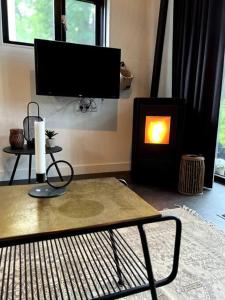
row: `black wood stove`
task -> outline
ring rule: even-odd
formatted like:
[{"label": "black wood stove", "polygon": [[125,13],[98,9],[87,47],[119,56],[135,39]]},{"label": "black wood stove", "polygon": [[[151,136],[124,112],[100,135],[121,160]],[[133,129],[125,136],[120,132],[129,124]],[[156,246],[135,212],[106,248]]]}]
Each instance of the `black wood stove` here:
[{"label": "black wood stove", "polygon": [[162,98],[135,98],[134,103],[133,128],[132,155],[132,163],[131,165],[132,177],[135,182],[143,182],[166,186],[171,185],[176,185],[178,180],[180,159],[182,152],[184,120],[184,99]]}]

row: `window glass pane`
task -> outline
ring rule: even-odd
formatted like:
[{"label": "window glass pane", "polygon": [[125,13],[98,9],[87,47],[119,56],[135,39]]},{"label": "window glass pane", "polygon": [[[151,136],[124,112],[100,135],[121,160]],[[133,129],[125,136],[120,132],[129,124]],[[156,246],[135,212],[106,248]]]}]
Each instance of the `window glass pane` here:
[{"label": "window glass pane", "polygon": [[217,151],[215,163],[215,173],[224,177],[225,177],[225,86],[223,86],[223,90],[222,95],[220,107],[220,113],[219,122],[217,140]]},{"label": "window glass pane", "polygon": [[69,42],[84,44],[95,45],[95,16],[96,10],[94,4],[75,0],[66,0],[66,15],[67,25],[66,40]]},{"label": "window glass pane", "polygon": [[54,12],[53,0],[8,0],[7,4],[8,8],[9,37],[9,41],[15,41],[29,43],[33,43],[34,38],[49,39],[54,39],[54,17],[53,10]]}]

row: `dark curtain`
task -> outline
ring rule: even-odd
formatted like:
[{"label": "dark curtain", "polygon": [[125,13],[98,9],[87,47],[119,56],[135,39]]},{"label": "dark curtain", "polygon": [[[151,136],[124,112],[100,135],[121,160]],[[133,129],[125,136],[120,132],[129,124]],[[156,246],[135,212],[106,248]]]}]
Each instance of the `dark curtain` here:
[{"label": "dark curtain", "polygon": [[219,111],[223,72],[223,67],[225,47],[225,0],[174,0],[174,9],[173,62],[172,85],[172,91],[173,97],[185,98],[186,104],[186,113],[184,143],[183,151],[187,153],[202,154],[205,158],[205,187],[212,187],[213,182],[214,164]]}]

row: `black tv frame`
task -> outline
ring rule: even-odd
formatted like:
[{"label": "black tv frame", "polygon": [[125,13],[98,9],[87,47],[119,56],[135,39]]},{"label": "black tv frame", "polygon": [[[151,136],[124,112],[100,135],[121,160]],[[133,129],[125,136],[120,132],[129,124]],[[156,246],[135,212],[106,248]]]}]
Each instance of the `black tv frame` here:
[{"label": "black tv frame", "polygon": [[[53,41],[38,39],[34,40],[35,67],[35,71],[36,93],[38,95],[53,96],[74,97],[87,98],[118,99],[120,95],[120,69],[121,53],[121,49],[116,48],[87,45],[78,44],[59,41]],[[47,90],[47,88],[44,89],[40,77],[43,70],[39,71],[44,65],[40,66],[40,55],[39,51],[40,47],[45,47],[45,45],[49,45],[57,48],[57,45],[62,46],[71,50],[74,46],[74,50],[79,49],[80,54],[82,49],[91,53],[92,47],[96,52],[99,48],[98,58],[100,57],[99,53],[100,54],[108,52],[107,56],[109,52],[114,55],[114,59],[117,64],[114,69],[114,73],[116,70],[117,76],[114,81],[115,85],[114,92],[112,86],[112,92],[105,92],[101,87],[99,83],[99,90],[93,93],[89,93],[88,89],[84,93],[84,86],[82,93],[76,90],[65,92],[57,92],[57,88],[54,90]],[[107,80],[107,76],[110,76],[110,70],[107,69],[107,64],[104,64],[105,72],[102,76],[103,85],[105,80]],[[88,80],[95,80],[98,82],[95,77],[92,69],[92,75],[86,78]],[[84,57],[79,58],[85,63]],[[94,85],[90,83],[89,87]],[[69,69],[67,73],[71,73]]]}]

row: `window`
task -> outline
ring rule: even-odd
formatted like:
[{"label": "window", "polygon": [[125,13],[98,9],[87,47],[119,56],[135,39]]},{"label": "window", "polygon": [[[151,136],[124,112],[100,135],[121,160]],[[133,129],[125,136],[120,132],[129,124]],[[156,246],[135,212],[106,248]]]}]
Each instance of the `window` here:
[{"label": "window", "polygon": [[224,89],[225,87],[223,87],[223,89],[220,107],[220,114],[218,130],[217,143],[217,150],[215,162],[215,174],[218,175],[223,176],[225,179],[225,98]]},{"label": "window", "polygon": [[91,45],[104,45],[105,37],[105,10],[106,0],[2,0],[2,12],[3,42],[8,43],[27,45],[32,45],[34,38],[37,38],[51,40],[58,40]]}]

